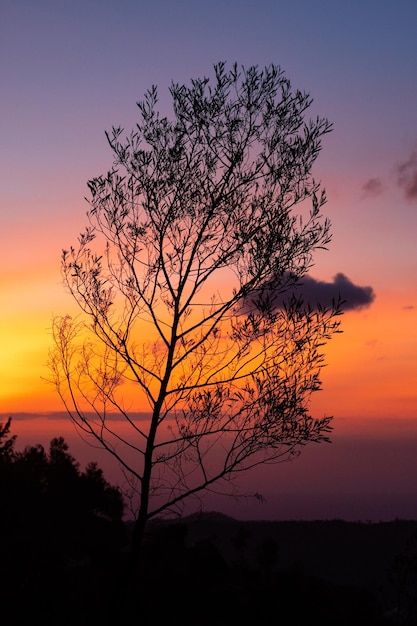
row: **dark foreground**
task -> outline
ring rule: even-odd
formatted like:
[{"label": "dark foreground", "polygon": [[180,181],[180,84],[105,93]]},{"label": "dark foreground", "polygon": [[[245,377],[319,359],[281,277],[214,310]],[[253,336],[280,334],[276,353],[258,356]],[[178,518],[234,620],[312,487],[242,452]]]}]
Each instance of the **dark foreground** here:
[{"label": "dark foreground", "polygon": [[[2,563],[2,605],[0,623],[10,625],[37,623],[45,625],[124,624],[186,626],[264,624],[316,624],[337,626],[417,624],[417,521],[396,521],[376,524],[335,521],[300,522],[240,522],[215,513],[186,519],[181,523],[154,523],[148,535],[137,593],[129,606],[122,606],[115,600],[119,574],[125,561],[130,527],[119,528],[117,539],[104,528],[102,536],[69,559],[51,545],[48,553],[38,553],[36,537],[20,539],[24,544],[14,546],[15,560]],[[6,555],[11,553],[7,537],[2,539]],[[108,539],[104,546],[100,539]]]},{"label": "dark foreground", "polygon": [[62,438],[52,439],[48,451],[39,444],[17,451],[9,420],[0,430],[0,624],[6,626],[37,624],[44,626],[132,625],[143,626],[241,626],[319,624],[323,626],[417,626],[417,521],[397,521],[375,524],[334,521],[300,522],[240,522],[215,513],[195,516],[178,522],[154,522],[148,526],[137,579],[127,594],[123,578],[129,553],[131,526],[123,522],[124,502],[121,491],[108,483],[97,463],[89,463],[83,471]]}]

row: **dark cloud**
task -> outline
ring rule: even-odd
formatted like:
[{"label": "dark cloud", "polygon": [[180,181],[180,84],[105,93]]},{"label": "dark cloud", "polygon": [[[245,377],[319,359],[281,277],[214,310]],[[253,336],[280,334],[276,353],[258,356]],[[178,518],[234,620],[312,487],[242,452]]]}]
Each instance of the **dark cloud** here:
[{"label": "dark cloud", "polygon": [[365,182],[362,187],[363,196],[368,197],[372,196],[372,197],[380,195],[384,190],[384,186],[380,178],[371,178]]},{"label": "dark cloud", "polygon": [[354,310],[358,310],[368,306],[375,300],[375,294],[371,286],[359,286],[350,281],[343,273],[338,273],[334,278],[332,282],[319,281],[308,275],[304,276],[296,286],[291,283],[291,279],[288,280],[289,287],[284,291],[282,287],[282,280],[275,288],[272,282],[266,289],[267,293],[275,308],[282,308],[285,302],[289,300],[292,295],[303,300],[304,303],[309,305],[313,308],[317,308],[318,305],[325,307],[331,307],[334,302],[341,301],[343,311]]},{"label": "dark cloud", "polygon": [[300,287],[297,288],[296,293],[300,292],[304,301],[309,303],[313,306],[318,303],[323,306],[331,306],[332,302],[340,298],[344,302],[343,309],[348,310],[360,309],[368,306],[373,302],[375,295],[371,286],[359,286],[350,281],[343,273],[339,273],[334,277],[333,282],[318,281],[309,276],[303,277]]},{"label": "dark cloud", "polygon": [[397,183],[404,192],[405,196],[408,200],[413,200],[417,199],[417,150],[412,152],[408,159],[398,165],[396,169],[397,173]]}]

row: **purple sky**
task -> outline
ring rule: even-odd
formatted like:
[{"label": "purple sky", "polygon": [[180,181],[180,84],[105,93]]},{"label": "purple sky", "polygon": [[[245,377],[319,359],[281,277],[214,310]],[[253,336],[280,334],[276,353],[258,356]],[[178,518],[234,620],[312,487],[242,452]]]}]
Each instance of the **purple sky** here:
[{"label": "purple sky", "polygon": [[[215,61],[252,65],[280,64],[295,87],[310,92],[314,99],[310,114],[329,117],[335,129],[325,138],[315,173],[327,189],[326,214],[331,218],[333,238],[328,252],[318,253],[308,286],[330,291],[342,283],[353,299],[364,296],[369,307],[348,309],[343,320],[343,331],[330,349],[319,411],[334,415],[334,443],[325,451],[321,446],[306,450],[292,468],[265,469],[254,478],[261,481],[263,472],[272,479],[265,482],[273,503],[262,508],[266,517],[279,515],[280,502],[300,515],[328,516],[327,502],[334,501],[333,513],[359,510],[362,517],[384,517],[373,508],[371,493],[391,517],[403,516],[416,499],[417,443],[417,174],[417,0],[288,1],[206,0],[71,0],[2,0],[0,7],[0,65],[2,96],[0,172],[0,412],[5,415],[26,411],[61,410],[42,385],[50,339],[48,332],[52,316],[70,311],[72,303],[60,284],[59,262],[61,250],[72,244],[85,224],[87,180],[110,169],[111,157],[103,131],[122,124],[128,133],[135,124],[136,102],[152,84],[158,84],[161,109],[169,115],[168,87],[171,81],[182,82],[210,73]],[[41,425],[31,431],[27,422],[20,422],[19,435],[47,437]],[[242,516],[265,516],[252,506]],[[77,450],[89,460],[90,448]]]}]

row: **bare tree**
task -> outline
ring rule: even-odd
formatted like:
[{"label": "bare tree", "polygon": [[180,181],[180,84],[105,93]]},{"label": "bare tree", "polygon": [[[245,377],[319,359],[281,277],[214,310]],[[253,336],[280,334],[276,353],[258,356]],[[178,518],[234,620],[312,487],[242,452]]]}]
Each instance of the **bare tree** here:
[{"label": "bare tree", "polygon": [[[290,458],[306,443],[328,440],[331,418],[313,419],[307,409],[311,393],[320,389],[323,358],[320,348],[338,329],[338,304],[330,309],[311,305],[294,296],[293,290],[312,265],[312,253],[330,242],[329,221],[320,215],[326,196],[310,172],[321,147],[322,137],[332,129],[327,119],[304,120],[312,101],[309,95],[293,89],[279,66],[227,69],[224,63],[215,64],[213,77],[193,80],[190,85],[171,84],[173,120],[158,113],[157,87],[152,87],[139,104],[139,121],[135,130],[124,139],[121,127],[106,133],[115,161],[108,174],[90,180],[89,224],[74,247],[62,252],[62,271],[65,284],[83,313],[81,322],[66,316],[54,319],[50,366],[56,387],[77,429],[94,438],[118,460],[126,473],[136,484],[138,503],[131,564],[136,563],[146,522],[154,516],[180,509],[186,499],[213,490],[229,494],[235,487],[234,477],[258,464]],[[285,306],[278,305],[276,297],[286,291],[289,295]],[[150,419],[136,419],[146,405]]]}]

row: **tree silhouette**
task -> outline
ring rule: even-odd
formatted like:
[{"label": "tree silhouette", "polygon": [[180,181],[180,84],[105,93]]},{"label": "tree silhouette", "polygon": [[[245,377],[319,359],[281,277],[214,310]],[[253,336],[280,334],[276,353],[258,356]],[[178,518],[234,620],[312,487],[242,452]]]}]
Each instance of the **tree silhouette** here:
[{"label": "tree silhouette", "polygon": [[[279,66],[241,68],[220,63],[214,66],[214,78],[197,78],[188,85],[171,84],[173,120],[159,113],[157,87],[152,87],[139,104],[139,122],[127,138],[119,127],[106,134],[115,162],[108,174],[90,180],[89,226],[80,234],[77,245],[62,253],[63,282],[81,309],[81,320],[66,315],[54,319],[50,367],[53,381],[77,429],[95,439],[118,460],[139,497],[132,545],[131,576],[138,561],[146,521],[164,512],[181,512],[186,498],[200,498],[207,491],[226,494],[237,491],[236,476],[258,464],[287,459],[299,453],[301,445],[328,440],[331,418],[313,419],[308,410],[310,395],[321,388],[320,371],[324,361],[320,348],[338,329],[339,305],[328,308],[304,302],[292,292],[312,266],[314,250],[325,248],[330,240],[330,223],[320,214],[326,195],[311,174],[324,135],[332,129],[327,119],[304,120],[312,101],[309,95],[294,89]],[[137,419],[136,412],[148,406],[149,420]],[[282,306],[282,293],[292,293]]]},{"label": "tree silhouette", "polygon": [[5,424],[0,423],[0,463],[6,463],[10,462],[13,458],[15,453],[15,449],[14,449],[17,436],[10,436],[11,421],[12,421],[10,416]]},{"label": "tree silhouette", "polygon": [[[10,436],[11,422],[11,418],[4,424],[0,424],[0,528],[1,542],[0,586],[7,601],[3,602],[0,614],[4,623],[19,624],[42,619],[43,623],[82,624],[92,622],[86,618],[92,612],[93,618],[105,611],[114,590],[116,576],[111,569],[120,570],[123,555],[122,550],[127,543],[126,530],[122,520],[124,508],[122,493],[106,481],[100,468],[92,461],[82,472],[77,461],[69,452],[67,442],[61,437],[52,439],[48,451],[40,444],[27,446],[22,451],[16,448],[16,435]],[[102,596],[99,607],[94,594]]]},{"label": "tree silhouette", "polygon": [[[1,617],[7,623],[16,624],[43,617],[45,623],[85,623],[75,619],[75,611],[88,609],[89,599],[78,595],[86,591],[92,598],[97,584],[101,594],[106,587],[113,593],[114,577],[109,570],[113,557],[118,562],[127,536],[123,523],[123,498],[120,491],[108,483],[95,463],[90,463],[82,473],[78,463],[68,451],[68,445],[62,437],[52,439],[48,453],[40,444],[28,446],[21,451],[16,450],[16,436],[10,436],[11,419],[0,425],[0,532],[2,539],[2,556],[0,566],[0,585],[7,602],[2,604]],[[57,618],[56,610],[61,611],[60,605],[66,605],[66,615]],[[83,586],[82,577],[86,571],[90,579]],[[67,606],[72,593],[77,597]],[[92,602],[92,607],[97,615],[97,603]],[[47,615],[54,618],[52,622],[46,620]]]}]

